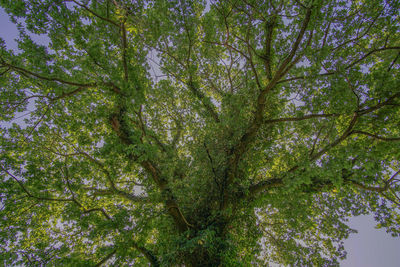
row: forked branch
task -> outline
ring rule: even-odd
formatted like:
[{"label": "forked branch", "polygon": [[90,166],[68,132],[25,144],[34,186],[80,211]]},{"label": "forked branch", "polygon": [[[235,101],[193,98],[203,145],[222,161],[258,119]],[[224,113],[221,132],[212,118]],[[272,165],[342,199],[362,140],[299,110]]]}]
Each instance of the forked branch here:
[{"label": "forked branch", "polygon": [[[291,62],[295,55],[302,41],[307,28],[311,18],[312,9],[308,8],[300,30],[288,56],[286,58],[275,73],[273,77],[269,82],[265,88],[259,93],[256,104],[256,109],[254,113],[254,117],[252,121],[245,131],[237,144],[231,149],[231,153],[228,166],[229,166],[226,179],[226,184],[229,186],[232,182],[235,176],[237,171],[237,167],[241,157],[245,152],[254,139],[263,123],[263,118],[266,102],[266,95],[276,86],[278,82],[284,74],[284,72],[288,72],[288,66]],[[228,192],[229,191],[225,190],[223,207],[226,207],[228,196]]]}]

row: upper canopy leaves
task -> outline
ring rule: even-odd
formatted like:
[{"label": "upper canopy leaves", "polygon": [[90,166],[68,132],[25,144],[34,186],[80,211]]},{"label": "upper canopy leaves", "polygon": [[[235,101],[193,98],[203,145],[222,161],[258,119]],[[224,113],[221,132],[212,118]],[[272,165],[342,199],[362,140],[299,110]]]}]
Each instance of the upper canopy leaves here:
[{"label": "upper canopy leaves", "polygon": [[[38,265],[100,265],[112,259],[116,265],[147,265],[228,266],[277,263],[289,265],[333,265],[345,255],[341,241],[352,231],[343,223],[352,215],[374,212],[379,223],[394,235],[400,234],[399,226],[400,86],[399,1],[200,1],[95,1],[77,0],[55,1],[3,1],[1,5],[19,27],[18,50],[8,49],[2,40],[0,54],[1,118],[0,159],[2,215],[0,237],[2,260],[10,264],[24,263]],[[37,44],[31,38],[32,33],[44,34],[49,43]]]}]

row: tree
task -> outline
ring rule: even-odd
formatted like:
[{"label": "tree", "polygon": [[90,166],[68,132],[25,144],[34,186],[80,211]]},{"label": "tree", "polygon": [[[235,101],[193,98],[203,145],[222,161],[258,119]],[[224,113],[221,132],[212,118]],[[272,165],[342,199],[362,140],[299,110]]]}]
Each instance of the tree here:
[{"label": "tree", "polygon": [[[108,264],[119,266],[264,266],[268,264],[330,266],[346,256],[342,241],[353,231],[345,223],[348,217],[374,212],[379,226],[396,236],[400,233],[399,196],[400,148],[400,46],[399,1],[293,0],[168,1],[150,0],[71,0],[11,1],[1,0],[1,5],[19,26],[19,51],[11,51],[2,41],[0,54],[1,112],[0,162],[1,182],[1,257],[3,264],[86,266]],[[38,44],[31,40],[31,33],[44,34],[50,39],[48,45]],[[13,123],[22,114],[25,122]]]}]

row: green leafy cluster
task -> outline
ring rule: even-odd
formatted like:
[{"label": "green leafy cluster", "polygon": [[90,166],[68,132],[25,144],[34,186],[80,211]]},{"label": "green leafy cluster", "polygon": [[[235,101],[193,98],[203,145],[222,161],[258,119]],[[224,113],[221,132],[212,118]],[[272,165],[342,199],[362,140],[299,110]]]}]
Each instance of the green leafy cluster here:
[{"label": "green leafy cluster", "polygon": [[[244,266],[266,266],[276,264],[288,266],[336,266],[346,255],[343,242],[353,231],[345,223],[352,216],[374,213],[379,227],[383,227],[394,236],[400,235],[400,44],[399,1],[329,0],[248,0],[244,1],[138,0],[62,0],[18,1],[0,0],[0,5],[8,14],[19,30],[18,48],[11,48],[0,39],[0,260],[4,265],[53,266]],[[34,41],[34,35],[42,37],[42,42]]]}]

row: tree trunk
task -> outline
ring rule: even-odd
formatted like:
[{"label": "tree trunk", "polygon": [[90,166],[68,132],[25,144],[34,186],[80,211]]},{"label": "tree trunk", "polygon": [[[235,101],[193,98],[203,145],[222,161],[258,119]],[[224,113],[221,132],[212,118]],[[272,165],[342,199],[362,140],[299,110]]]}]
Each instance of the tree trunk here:
[{"label": "tree trunk", "polygon": [[[214,221],[214,223],[210,226],[197,232],[192,239],[195,243],[195,247],[188,251],[184,253],[184,262],[185,266],[190,267],[198,267],[215,266],[213,267],[223,266],[223,257],[226,253],[229,248],[228,245],[226,231],[226,221],[220,217],[219,220]],[[205,238],[207,231],[210,231],[211,235]],[[200,239],[198,235],[204,236]]]},{"label": "tree trunk", "polygon": [[206,248],[198,247],[200,248],[196,248],[194,252],[186,255],[185,260],[185,266],[190,267],[203,267],[210,266],[208,267],[215,266],[213,267],[221,266],[221,257],[222,253],[220,252],[212,255],[208,252]]}]

